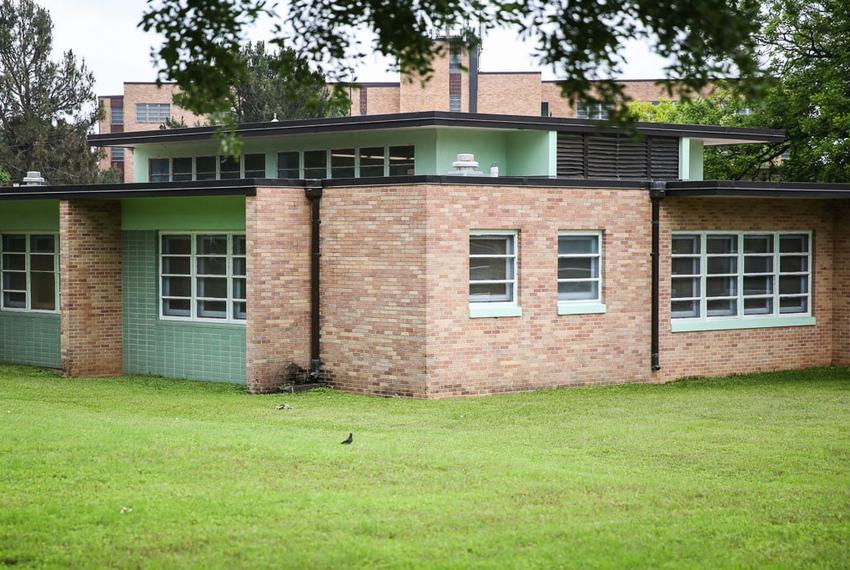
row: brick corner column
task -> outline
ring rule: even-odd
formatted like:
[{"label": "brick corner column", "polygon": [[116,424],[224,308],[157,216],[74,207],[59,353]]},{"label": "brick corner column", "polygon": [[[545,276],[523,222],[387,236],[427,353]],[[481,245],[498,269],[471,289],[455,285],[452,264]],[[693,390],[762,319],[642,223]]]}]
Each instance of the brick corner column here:
[{"label": "brick corner column", "polygon": [[72,377],[121,375],[123,371],[123,326],[121,206],[119,201],[61,200],[60,205],[60,273],[61,365],[65,375]]}]

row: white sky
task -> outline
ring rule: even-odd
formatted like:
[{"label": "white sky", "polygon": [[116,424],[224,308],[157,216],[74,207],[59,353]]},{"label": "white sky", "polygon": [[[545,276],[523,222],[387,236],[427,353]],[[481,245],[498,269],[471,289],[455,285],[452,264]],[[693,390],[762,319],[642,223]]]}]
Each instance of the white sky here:
[{"label": "white sky", "polygon": [[[54,47],[57,53],[70,50],[84,59],[96,77],[96,90],[99,95],[121,94],[123,81],[154,81],[157,72],[151,62],[151,47],[159,45],[159,37],[154,34],[145,34],[137,26],[146,5],[146,0],[37,0],[50,11],[54,25]],[[531,46],[520,42],[511,30],[497,30],[484,39],[481,61],[482,71],[512,71],[535,70],[540,68],[531,57]],[[658,78],[663,76],[664,60],[651,52],[649,46],[641,42],[632,42],[624,49],[628,62],[622,78]],[[357,71],[359,81],[398,81],[398,74],[387,71],[387,61],[372,57],[363,62]],[[250,40],[268,39],[268,30],[259,28],[251,31]],[[544,79],[553,79],[556,75],[544,69]]]}]

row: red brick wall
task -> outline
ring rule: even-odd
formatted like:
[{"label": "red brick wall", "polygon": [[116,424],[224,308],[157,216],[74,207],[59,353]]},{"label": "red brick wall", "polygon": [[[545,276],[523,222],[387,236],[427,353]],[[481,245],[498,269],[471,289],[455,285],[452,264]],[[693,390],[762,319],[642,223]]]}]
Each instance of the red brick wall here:
[{"label": "red brick wall", "polygon": [[354,392],[388,395],[426,396],[425,350],[426,346],[425,283],[425,208],[426,186],[417,186],[326,188],[322,200],[322,243],[321,272],[322,358],[324,366],[336,387]]},{"label": "red brick wall", "polygon": [[274,392],[290,378],[291,363],[307,370],[309,363],[310,315],[310,209],[303,188],[258,188],[256,196],[246,198],[246,225],[248,286],[247,297],[247,388],[250,393]]},{"label": "red brick wall", "polygon": [[[722,199],[667,199],[662,203],[661,224],[660,343],[661,365],[660,378],[667,380],[690,376],[721,375],[830,365],[832,361],[833,281],[832,267],[834,246],[832,204],[817,201]],[[679,230],[755,230],[778,231],[813,230],[814,255],[813,302],[817,326],[701,332],[672,333],[670,325],[670,276],[671,232]]]},{"label": "red brick wall", "polygon": [[63,371],[69,376],[102,376],[121,375],[123,368],[121,232],[121,216],[120,201],[105,201],[63,200],[60,204],[60,269],[61,363]]},{"label": "red brick wall", "polygon": [[832,290],[834,327],[833,342],[833,364],[846,366],[850,365],[850,203],[846,202],[834,204],[833,211],[835,227],[833,277],[833,292]]}]

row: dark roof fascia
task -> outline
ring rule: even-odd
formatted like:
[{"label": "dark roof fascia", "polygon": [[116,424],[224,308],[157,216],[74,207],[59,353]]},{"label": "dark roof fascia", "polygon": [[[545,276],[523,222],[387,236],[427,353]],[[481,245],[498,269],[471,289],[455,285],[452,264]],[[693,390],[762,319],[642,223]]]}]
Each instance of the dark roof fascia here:
[{"label": "dark roof fascia", "polygon": [[541,71],[478,71],[479,75],[537,75],[541,74]]},{"label": "dark roof fascia", "polygon": [[576,179],[537,177],[499,177],[477,176],[426,175],[362,178],[328,179],[322,180],[323,188],[363,186],[390,186],[420,184],[451,185],[496,186],[531,187],[569,187],[592,188],[612,188],[646,190],[649,188],[649,181],[645,180],[607,179]]},{"label": "dark roof fascia", "polygon": [[157,197],[228,196],[255,196],[257,187],[291,187],[300,188],[305,186],[306,181],[298,179],[240,179],[238,180],[220,180],[185,182],[153,183],[129,183],[78,185],[26,186],[7,188],[0,188],[0,200],[65,199],[115,199]]},{"label": "dark roof fascia", "polygon": [[850,184],[789,182],[781,183],[750,181],[694,181],[672,182],[666,184],[665,195],[669,197],[724,197],[747,198],[797,198],[820,199],[850,199]]},{"label": "dark roof fascia", "polygon": [[[242,124],[235,127],[235,133],[244,136],[266,136],[302,134],[439,126],[496,129],[511,129],[580,132],[623,132],[604,121],[583,119],[447,112],[417,112],[392,114]],[[656,123],[635,123],[636,131],[645,135],[716,138],[725,139],[781,142],[785,138],[782,130]],[[218,127],[195,127],[182,129],[161,129],[145,131],[134,131],[117,134],[104,134],[90,135],[87,140],[91,146],[132,146],[136,144],[149,144],[205,140],[212,139]]]}]

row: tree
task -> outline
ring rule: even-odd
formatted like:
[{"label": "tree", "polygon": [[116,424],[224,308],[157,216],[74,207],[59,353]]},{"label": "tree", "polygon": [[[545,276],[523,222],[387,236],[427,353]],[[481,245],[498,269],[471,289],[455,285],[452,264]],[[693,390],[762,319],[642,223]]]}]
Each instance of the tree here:
[{"label": "tree", "polygon": [[[245,28],[265,15],[276,18],[274,44],[288,47],[333,80],[351,80],[353,63],[371,51],[395,57],[401,72],[428,78],[432,72],[431,61],[443,48],[431,40],[435,31],[461,28],[468,43],[478,39],[467,30],[512,26],[525,37],[535,40],[541,64],[554,66],[565,78],[561,83],[563,94],[571,101],[622,103],[627,100],[622,85],[608,78],[623,70],[624,61],[621,48],[625,41],[640,37],[651,40],[658,54],[672,59],[666,74],[674,80],[667,83],[668,90],[686,96],[705,86],[713,78],[734,73],[743,77],[757,76],[753,38],[757,25],[758,0],[702,0],[694,3],[677,0],[577,0],[517,2],[513,0],[420,0],[416,2],[376,0],[290,0],[281,3],[282,18],[273,12],[268,0],[163,0],[148,8],[139,26],[162,35],[165,42],[152,54],[160,67],[160,79],[175,80],[183,90],[182,105],[199,114],[214,115],[232,108],[233,88],[247,73],[238,49]],[[364,46],[356,32],[364,27],[374,31],[375,41]],[[619,105],[611,117],[621,121],[629,116]],[[749,90],[751,83],[741,82],[738,87]]]},{"label": "tree", "polygon": [[30,0],[3,0],[0,4],[0,133],[0,165],[11,174],[12,179],[20,180],[28,170],[39,170],[50,183],[85,183],[97,180],[98,156],[88,148],[86,136],[101,114],[93,90],[94,78],[83,62],[78,62],[74,54],[68,50],[58,61],[51,60],[52,40],[52,22],[48,12]]},{"label": "tree", "polygon": [[234,87],[234,102],[232,113],[236,122],[257,122],[270,120],[275,116],[279,119],[300,119],[330,117],[347,115],[350,108],[350,101],[347,95],[328,86],[323,75],[311,69],[308,62],[299,56],[290,48],[268,52],[263,42],[247,43],[240,52],[246,67],[245,77]]}]

